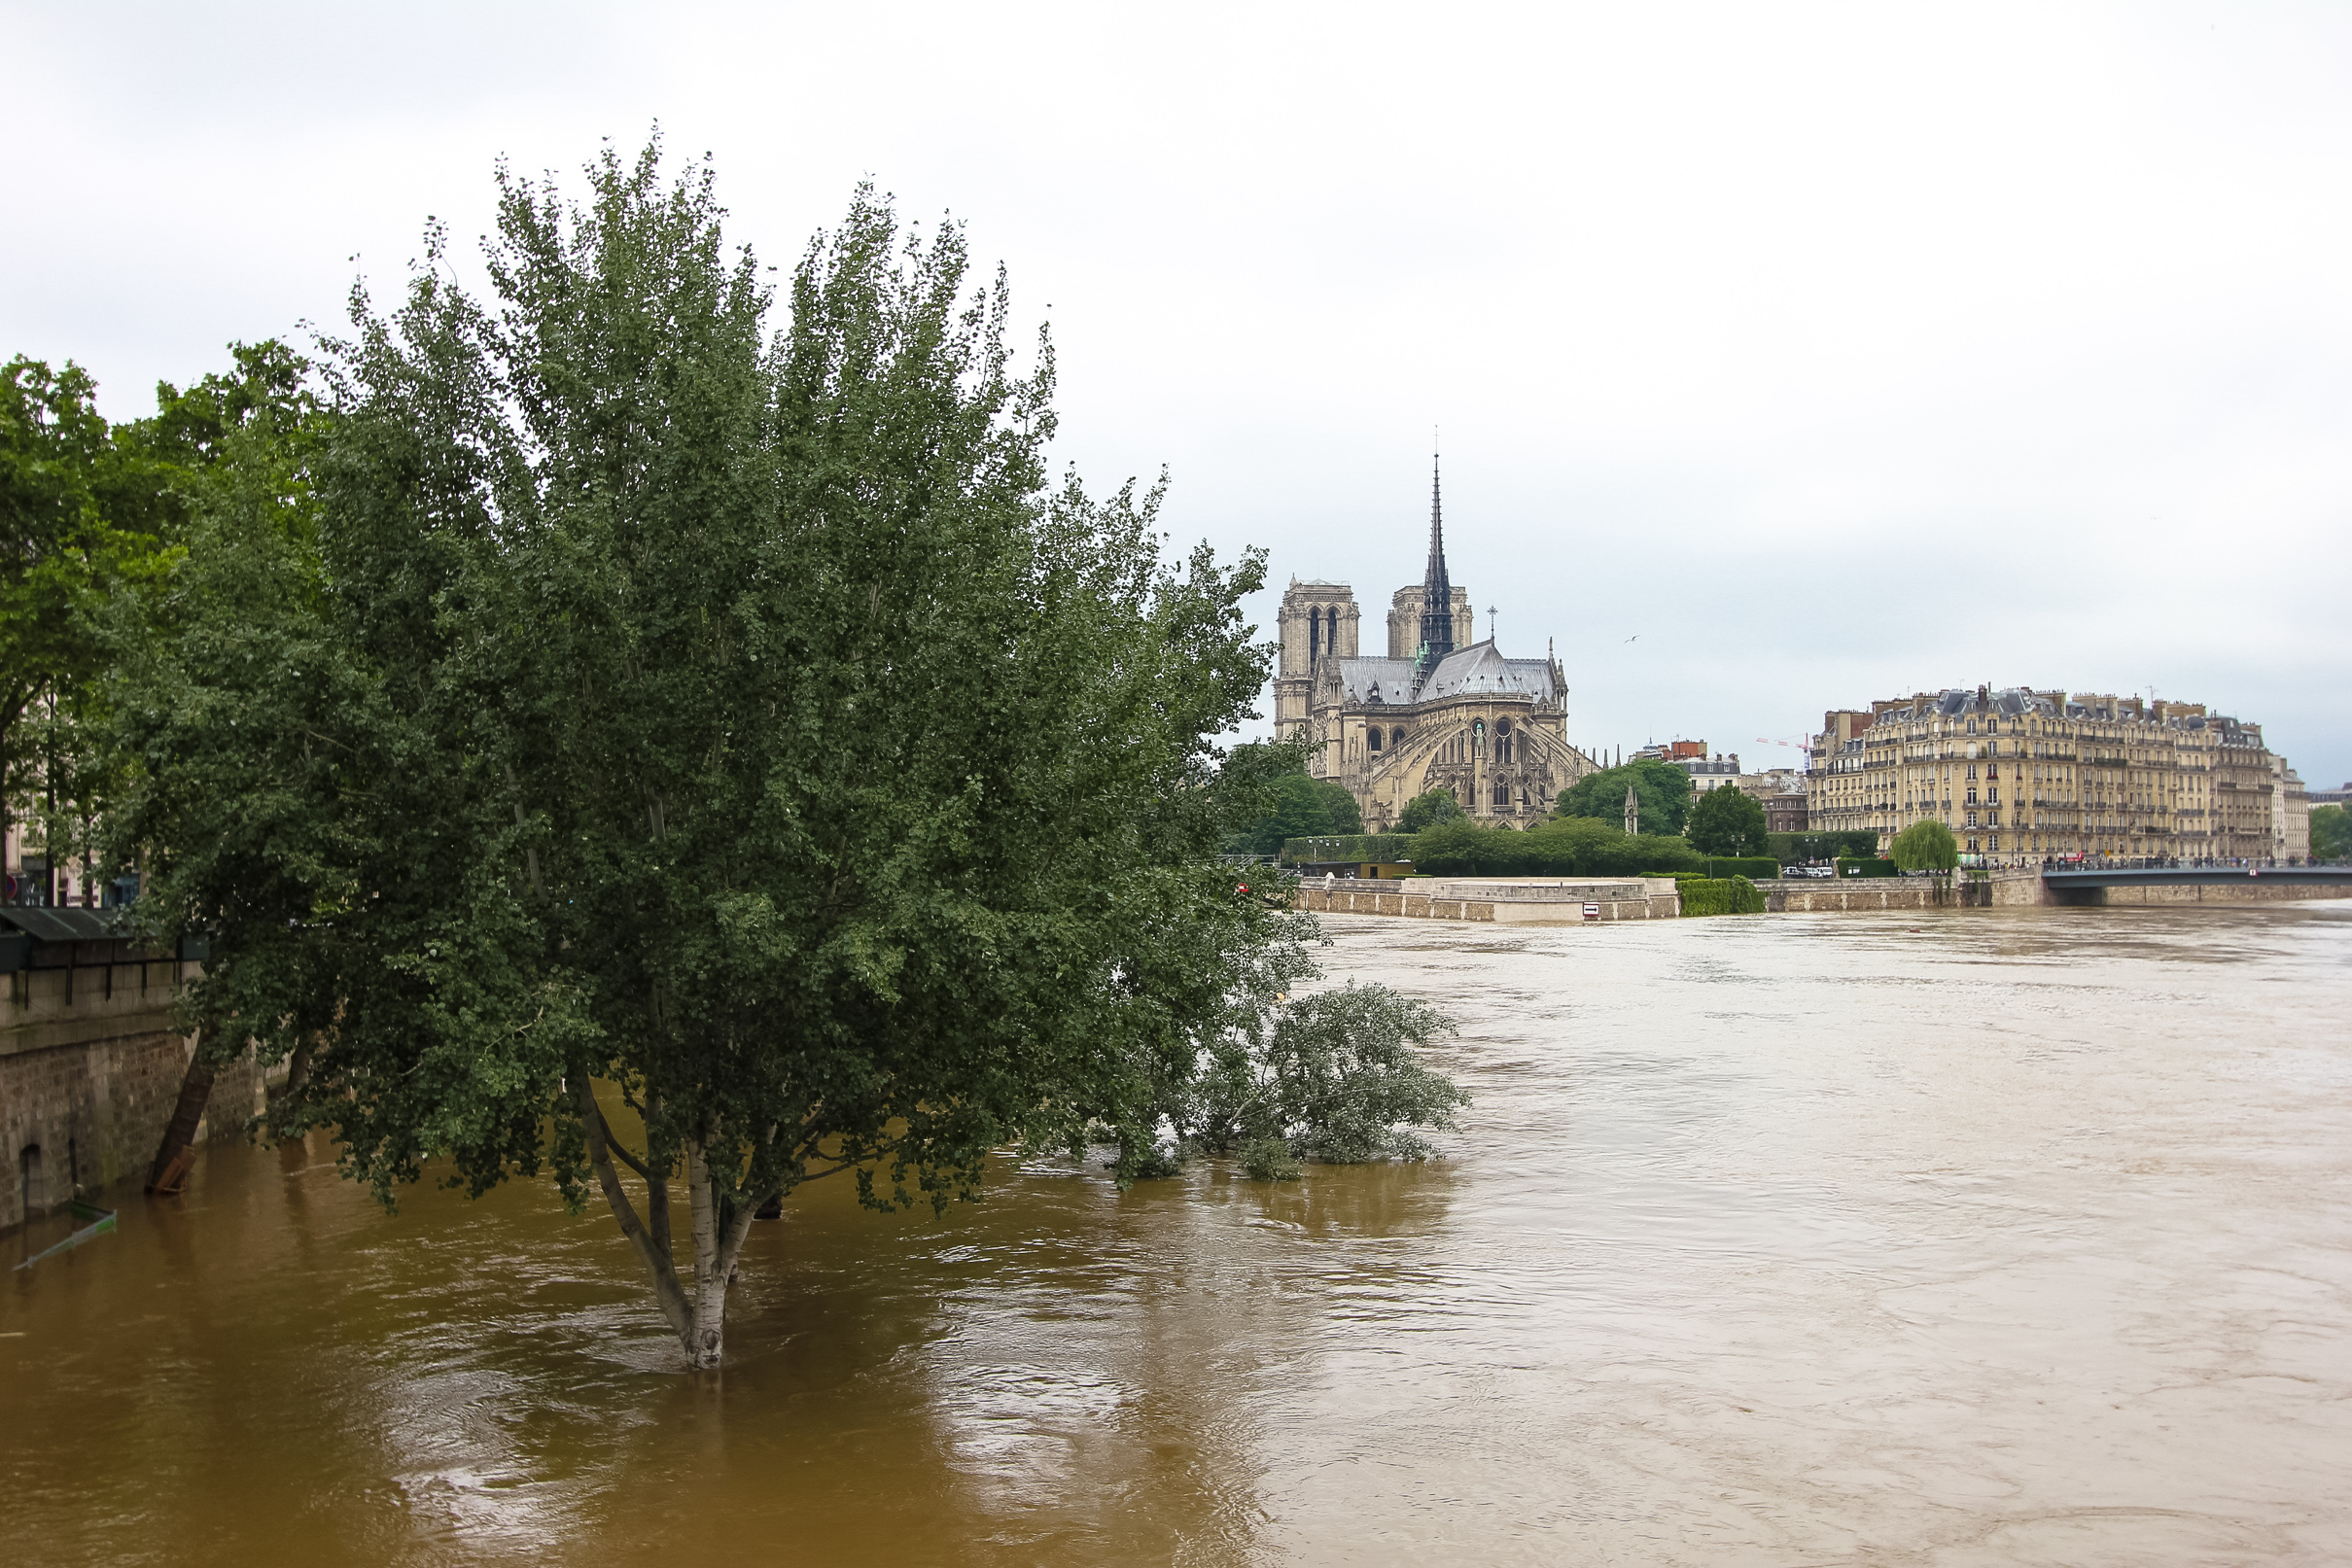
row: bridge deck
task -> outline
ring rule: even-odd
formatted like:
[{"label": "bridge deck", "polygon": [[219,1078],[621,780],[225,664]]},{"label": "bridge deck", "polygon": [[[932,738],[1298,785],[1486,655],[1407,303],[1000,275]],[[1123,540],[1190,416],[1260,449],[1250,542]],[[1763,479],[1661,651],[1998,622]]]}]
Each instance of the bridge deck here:
[{"label": "bridge deck", "polygon": [[2299,866],[2189,866],[2151,868],[2109,868],[2049,869],[2042,872],[2043,882],[2050,888],[2106,888],[2139,886],[2207,886],[2268,882],[2308,885],[2335,885],[2352,891],[2352,866],[2336,865]]}]

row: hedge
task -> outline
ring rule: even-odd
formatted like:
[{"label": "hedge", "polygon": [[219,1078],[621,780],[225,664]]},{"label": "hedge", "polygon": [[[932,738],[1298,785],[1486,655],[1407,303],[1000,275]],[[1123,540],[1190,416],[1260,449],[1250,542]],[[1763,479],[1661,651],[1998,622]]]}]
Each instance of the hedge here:
[{"label": "hedge", "polygon": [[1782,863],[1771,856],[1710,856],[1704,858],[1703,865],[1708,874],[1723,877],[1741,876],[1756,880],[1770,880],[1779,877]]},{"label": "hedge", "polygon": [[1400,834],[1357,835],[1291,837],[1282,842],[1280,857],[1283,863],[1294,864],[1311,861],[1398,862],[1411,859],[1414,835]]},{"label": "hedge", "polygon": [[1681,915],[1691,917],[1761,913],[1768,907],[1764,894],[1743,875],[1726,879],[1704,878],[1677,878]]},{"label": "hedge", "polygon": [[1514,876],[1573,877],[1655,875],[1703,870],[1705,861],[1680,836],[1630,835],[1596,819],[1555,819],[1524,832],[1459,819],[1437,824],[1413,837],[1412,857],[1416,872],[1444,876]]},{"label": "hedge", "polygon": [[1850,876],[1875,877],[1897,877],[1902,873],[1892,860],[1882,857],[1873,857],[1866,859],[1841,856],[1835,861],[1835,868],[1840,879]]},{"label": "hedge", "polygon": [[1877,855],[1879,836],[1877,831],[1864,829],[1791,833],[1774,832],[1767,834],[1767,853],[1781,864],[1802,863],[1817,857],[1843,855],[1868,857]]}]

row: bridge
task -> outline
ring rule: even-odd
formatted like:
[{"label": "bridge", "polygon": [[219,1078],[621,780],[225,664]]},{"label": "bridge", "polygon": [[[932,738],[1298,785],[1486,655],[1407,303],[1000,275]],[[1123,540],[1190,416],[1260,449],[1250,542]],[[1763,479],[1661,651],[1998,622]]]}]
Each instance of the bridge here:
[{"label": "bridge", "polygon": [[2327,896],[2330,889],[2352,897],[2352,865],[2244,865],[2182,864],[2173,866],[2052,868],[2042,870],[2040,878],[2054,904],[2104,904],[2111,889],[2161,888],[2296,889],[2300,897]]}]

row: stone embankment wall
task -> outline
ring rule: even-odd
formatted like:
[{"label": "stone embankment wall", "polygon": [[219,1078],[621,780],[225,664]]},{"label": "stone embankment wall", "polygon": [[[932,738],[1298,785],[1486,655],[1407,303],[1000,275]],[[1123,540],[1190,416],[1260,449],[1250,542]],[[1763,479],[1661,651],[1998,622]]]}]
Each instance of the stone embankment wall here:
[{"label": "stone embankment wall", "polygon": [[2285,900],[2342,899],[2352,894],[2341,885],[2297,883],[2251,877],[2243,882],[2175,886],[2130,886],[2067,890],[2101,896],[2084,898],[2054,899],[2050,902],[2077,902],[2103,907],[2159,905],[2232,904]]},{"label": "stone embankment wall", "polygon": [[[2023,888],[2002,879],[1973,882],[1956,877],[1941,890],[1930,878],[1876,878],[1767,880],[1756,884],[1767,899],[1767,912],[1859,912],[1884,910],[1986,907],[2000,904],[2040,902],[2038,898],[2019,896]],[[2038,874],[2031,874],[2032,888],[2039,889]]]},{"label": "stone embankment wall", "polygon": [[[176,1101],[193,1042],[173,1029],[168,1007],[182,978],[195,974],[197,965],[157,961],[71,969],[20,970],[7,976],[0,1007],[0,1231],[66,1204],[77,1193],[98,1201],[103,1188],[145,1177]],[[216,1080],[200,1137],[240,1136],[245,1119],[261,1105],[263,1075],[248,1061],[224,1070]]]},{"label": "stone embankment wall", "polygon": [[2053,889],[2045,884],[2038,869],[1998,870],[1985,879],[1953,878],[1948,889],[1939,895],[1932,878],[1851,878],[1839,881],[1792,879],[1760,882],[1757,887],[1766,893],[1768,912],[1858,912],[1879,910],[2070,905],[2110,906],[2229,904],[2263,901],[2344,898],[2345,887],[2248,878],[2241,882]]},{"label": "stone embankment wall", "polygon": [[[1417,878],[1409,882],[1305,881],[1298,890],[1296,907],[1318,913],[1353,913],[1502,923],[1584,923],[1589,922],[1670,918],[1679,915],[1679,899],[1671,878],[1626,878],[1586,881],[1544,879]],[[1592,916],[1584,913],[1586,905],[1596,906]]]},{"label": "stone embankment wall", "polygon": [[[1373,914],[1489,923],[1569,923],[1677,917],[1681,909],[1670,878],[1594,880],[1418,878],[1399,882],[1304,881],[1296,905],[1313,912]],[[1783,879],[1759,882],[1769,912],[1854,912],[2033,906],[2082,902],[2112,906],[2241,903],[2258,900],[2343,898],[2343,887],[2251,879],[2238,883],[2051,890],[2036,869],[1997,871],[1983,879],[1956,877],[1940,889],[1932,878]],[[1594,917],[1581,912],[1587,903],[1598,905]]]}]

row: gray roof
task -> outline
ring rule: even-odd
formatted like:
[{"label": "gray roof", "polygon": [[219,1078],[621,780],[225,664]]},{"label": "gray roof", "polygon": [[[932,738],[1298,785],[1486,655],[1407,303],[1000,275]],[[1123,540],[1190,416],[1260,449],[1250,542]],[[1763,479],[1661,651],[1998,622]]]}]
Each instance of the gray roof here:
[{"label": "gray roof", "polygon": [[125,911],[64,907],[54,908],[9,906],[0,908],[0,928],[20,930],[43,942],[121,939],[135,936]]},{"label": "gray roof", "polygon": [[[1549,660],[1504,658],[1490,640],[1456,651],[1440,661],[1419,692],[1419,702],[1462,695],[1518,694],[1540,700],[1558,697]],[[1417,700],[1414,690],[1415,662],[1408,659],[1355,657],[1336,661],[1348,704],[1410,705]]]}]

